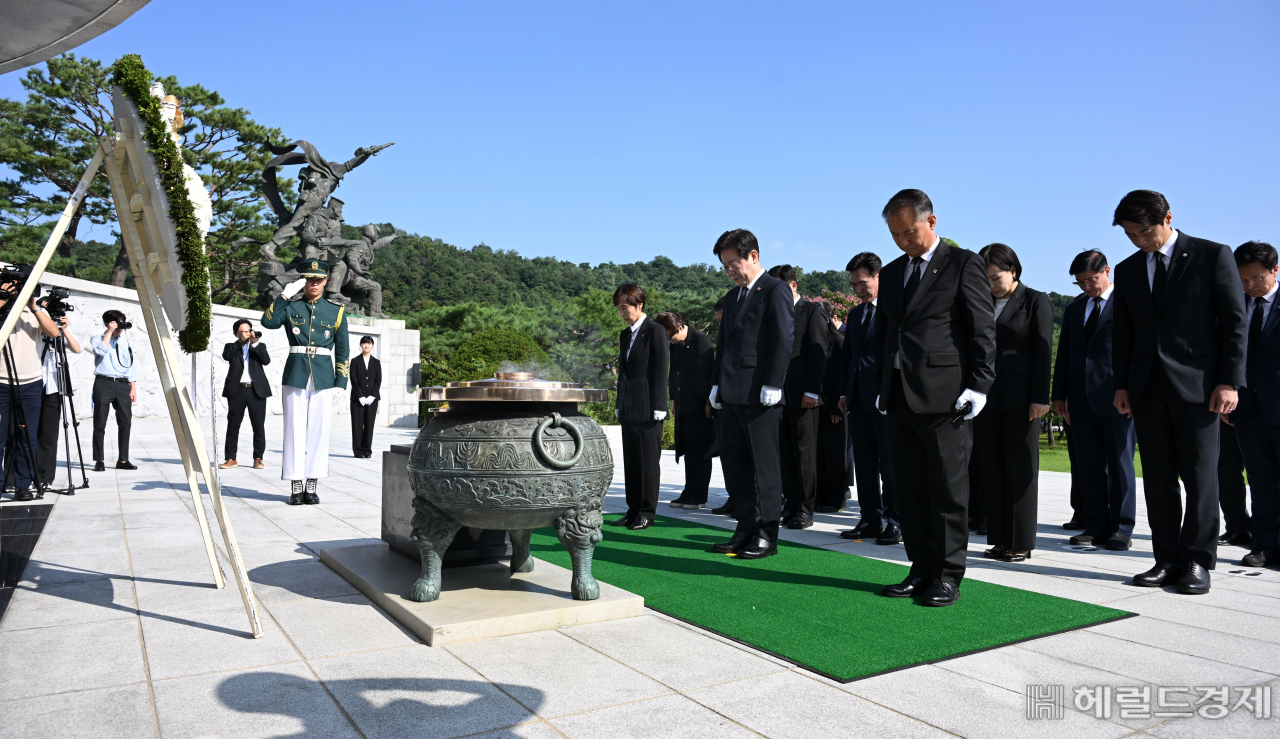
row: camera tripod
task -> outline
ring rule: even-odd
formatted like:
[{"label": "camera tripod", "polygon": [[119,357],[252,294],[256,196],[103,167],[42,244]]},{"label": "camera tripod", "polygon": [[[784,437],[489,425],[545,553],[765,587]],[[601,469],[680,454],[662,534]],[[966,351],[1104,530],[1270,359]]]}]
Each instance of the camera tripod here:
[{"label": "camera tripod", "polygon": [[10,405],[13,421],[11,425],[14,432],[13,454],[7,454],[4,460],[4,471],[3,478],[7,480],[17,461],[18,454],[26,453],[29,467],[32,471],[35,499],[43,498],[36,480],[38,476],[35,451],[27,430],[28,421],[15,373],[15,366],[8,340],[2,350],[7,376],[7,387],[10,394]]},{"label": "camera tripod", "polygon": [[[65,338],[60,336],[52,340],[52,348],[55,352],[57,372],[62,391],[60,400],[61,404],[60,411],[68,474],[67,485],[65,489],[50,488],[49,492],[53,492],[65,495],[74,495],[77,488],[89,488],[89,483],[84,463],[81,443],[78,430],[80,423],[76,415],[74,403],[74,394],[69,369]],[[82,477],[82,484],[78,486],[74,484],[74,474],[72,464],[69,427],[74,432],[77,456]]]}]

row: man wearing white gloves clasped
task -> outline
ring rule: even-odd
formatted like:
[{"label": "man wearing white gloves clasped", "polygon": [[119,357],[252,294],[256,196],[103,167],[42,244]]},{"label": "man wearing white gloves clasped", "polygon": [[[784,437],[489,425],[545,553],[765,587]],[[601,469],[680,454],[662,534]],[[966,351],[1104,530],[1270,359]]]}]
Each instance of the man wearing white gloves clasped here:
[{"label": "man wearing white gloves clasped", "polygon": [[361,354],[352,359],[350,365],[351,377],[350,403],[353,456],[357,458],[371,458],[373,452],[371,447],[382,378],[380,361],[372,355],[375,340],[367,335],[360,339]]},{"label": "man wearing white gloves clasped", "polygon": [[790,285],[767,275],[761,267],[758,241],[750,231],[739,229],[723,233],[713,249],[726,273],[736,285],[724,297],[723,319],[717,342],[710,404],[721,411],[722,426],[721,457],[727,491],[734,502],[738,526],[731,540],[713,546],[712,551],[736,556],[740,559],[755,559],[776,555],[782,496],[780,437],[782,389],[791,358],[794,339],[794,302]]},{"label": "man wearing white gloves clasped", "polygon": [[968,466],[972,449],[971,420],[981,412],[994,379],[995,339],[994,306],[982,257],[946,243],[936,235],[932,203],[923,191],[908,189],[895,194],[881,212],[895,242],[905,254],[882,268],[875,324],[875,343],[880,393],[876,406],[888,416],[888,433],[903,541],[912,568],[903,583],[887,585],[882,592],[887,597],[921,597],[925,606],[952,606],[965,571],[968,537],[967,512],[969,497]]}]

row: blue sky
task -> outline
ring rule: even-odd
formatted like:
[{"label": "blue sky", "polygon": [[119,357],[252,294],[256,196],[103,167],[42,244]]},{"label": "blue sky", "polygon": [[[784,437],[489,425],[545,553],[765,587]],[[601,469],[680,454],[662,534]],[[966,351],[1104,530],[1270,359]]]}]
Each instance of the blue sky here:
[{"label": "blue sky", "polygon": [[[666,254],[678,263],[712,262],[711,246],[722,231],[743,226],[758,234],[766,264],[789,262],[810,269],[839,269],[859,250],[898,255],[878,212],[901,187],[921,187],[933,198],[941,233],[972,249],[999,240],[1018,250],[1029,286],[1071,292],[1067,263],[1080,248],[1101,248],[1115,263],[1134,249],[1109,222],[1117,200],[1132,188],[1160,189],[1173,204],[1176,227],[1233,246],[1252,238],[1280,242],[1276,229],[1280,3],[1085,2],[1069,3],[775,3],[329,2],[153,0],[129,21],[76,51],[106,61],[137,52],[152,71],[203,84],[291,137],[311,140],[328,159],[345,159],[359,145],[398,143],[347,177],[340,190],[349,223],[386,222],[467,248],[478,243],[577,262],[629,262]],[[0,77],[0,97],[22,97],[18,72]]]}]

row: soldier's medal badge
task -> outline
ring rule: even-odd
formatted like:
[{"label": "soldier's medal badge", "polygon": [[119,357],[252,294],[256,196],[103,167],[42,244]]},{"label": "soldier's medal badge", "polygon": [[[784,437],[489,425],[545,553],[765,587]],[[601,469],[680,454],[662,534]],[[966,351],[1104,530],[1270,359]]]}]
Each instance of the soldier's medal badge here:
[{"label": "soldier's medal badge", "polygon": [[327,339],[329,337],[330,333],[331,332],[327,329],[325,330],[324,331],[324,335]]},{"label": "soldier's medal badge", "polygon": [[300,328],[294,326],[292,330],[295,335],[297,335],[301,333]]}]

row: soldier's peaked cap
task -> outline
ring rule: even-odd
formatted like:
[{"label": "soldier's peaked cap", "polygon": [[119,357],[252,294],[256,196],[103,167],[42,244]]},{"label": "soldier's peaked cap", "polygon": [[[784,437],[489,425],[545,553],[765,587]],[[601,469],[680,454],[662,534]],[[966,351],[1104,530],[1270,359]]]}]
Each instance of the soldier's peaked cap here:
[{"label": "soldier's peaked cap", "polygon": [[325,261],[312,260],[314,261],[301,261],[298,266],[298,274],[303,277],[320,278],[325,278],[329,277],[330,267]]}]

